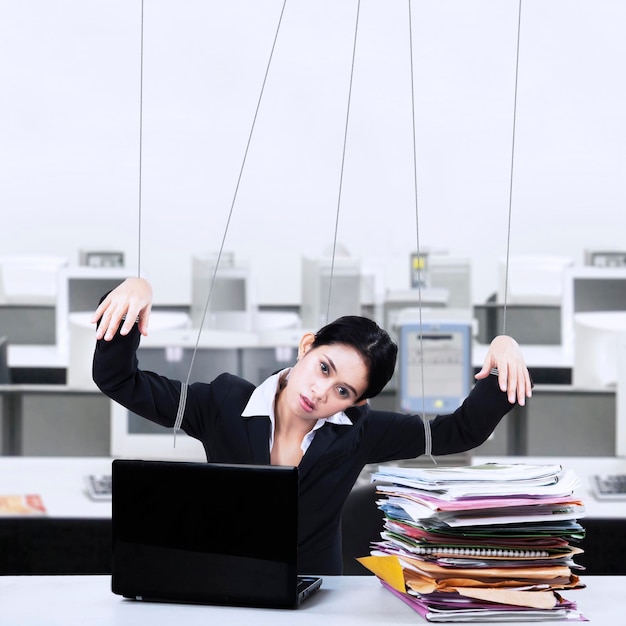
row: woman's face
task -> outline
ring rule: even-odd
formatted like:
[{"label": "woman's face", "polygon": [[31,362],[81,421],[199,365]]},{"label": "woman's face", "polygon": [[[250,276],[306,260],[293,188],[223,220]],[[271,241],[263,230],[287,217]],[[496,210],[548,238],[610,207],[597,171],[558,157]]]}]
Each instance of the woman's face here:
[{"label": "woman's face", "polygon": [[313,419],[327,418],[354,405],[366,390],[368,383],[368,369],[364,360],[358,351],[348,345],[334,344],[312,348],[313,335],[306,334],[301,343],[298,361],[291,370],[285,393],[289,410],[302,418]]}]

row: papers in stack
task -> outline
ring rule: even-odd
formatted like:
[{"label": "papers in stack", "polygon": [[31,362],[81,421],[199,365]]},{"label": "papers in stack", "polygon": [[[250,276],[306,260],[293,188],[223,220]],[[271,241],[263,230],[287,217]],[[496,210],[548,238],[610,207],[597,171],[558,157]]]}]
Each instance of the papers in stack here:
[{"label": "papers in stack", "polygon": [[574,570],[580,569],[573,558],[583,550],[574,545],[584,538],[584,528],[576,521],[584,515],[584,505],[572,495],[580,483],[574,474],[558,465],[488,464],[463,467],[407,468],[383,467],[371,477],[382,497],[377,504],[385,515],[381,541],[372,544],[371,554],[358,560],[378,577],[386,587],[431,622],[587,620],[577,611],[576,604],[560,595],[563,590],[583,587]]}]

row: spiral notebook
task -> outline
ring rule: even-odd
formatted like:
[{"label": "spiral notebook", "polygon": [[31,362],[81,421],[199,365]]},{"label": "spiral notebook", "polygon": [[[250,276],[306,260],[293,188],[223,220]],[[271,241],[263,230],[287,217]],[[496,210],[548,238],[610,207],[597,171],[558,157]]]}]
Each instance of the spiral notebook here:
[{"label": "spiral notebook", "polygon": [[297,576],[298,469],[291,467],[129,460],[115,459],[112,465],[112,593],[139,600],[283,608],[294,608],[321,586],[322,579],[316,576]]}]

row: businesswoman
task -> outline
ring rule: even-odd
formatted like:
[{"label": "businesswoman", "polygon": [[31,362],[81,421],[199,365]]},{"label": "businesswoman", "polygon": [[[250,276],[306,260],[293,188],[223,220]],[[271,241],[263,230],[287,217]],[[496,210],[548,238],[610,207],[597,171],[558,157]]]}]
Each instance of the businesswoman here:
[{"label": "businesswoman", "polygon": [[[344,502],[365,465],[418,457],[426,451],[426,433],[421,416],[371,409],[366,401],[379,393],[392,376],[398,350],[386,332],[366,317],[348,316],[330,323],[316,333],[305,333],[300,341],[297,362],[257,386],[227,372],[210,381],[189,384],[181,428],[203,444],[209,462],[288,465],[299,466],[299,572],[309,574],[340,574],[342,570],[341,541],[341,515]],[[91,321],[97,324],[93,371],[94,381],[106,395],[139,415],[166,427],[174,427],[183,383],[138,368],[136,353],[142,335],[146,335],[152,303],[152,287],[142,278],[129,278],[106,296],[96,310]],[[531,381],[518,343],[506,335],[493,340],[473,389],[460,407],[451,414],[438,416],[431,422],[432,454],[441,455],[466,451],[483,443],[516,401],[523,405],[531,393]]]}]

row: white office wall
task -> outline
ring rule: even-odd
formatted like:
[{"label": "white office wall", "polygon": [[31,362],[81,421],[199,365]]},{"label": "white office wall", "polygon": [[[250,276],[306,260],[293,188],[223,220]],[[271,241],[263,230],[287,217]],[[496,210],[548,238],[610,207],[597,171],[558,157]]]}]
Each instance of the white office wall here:
[{"label": "white office wall", "polygon": [[[0,0],[0,252],[59,253],[77,261],[79,248],[123,249],[134,272],[140,250],[142,269],[151,277],[158,302],[189,302],[191,286],[191,254],[220,248],[282,0],[145,0],[141,231],[139,225],[140,0]],[[624,79],[626,4],[621,0],[522,0],[510,253],[563,253],[582,263],[584,247],[623,248],[626,229],[626,83]],[[412,0],[420,245],[472,258],[474,301],[482,301],[497,288],[497,260],[506,254],[511,163],[518,0]],[[281,30],[224,246],[255,265],[261,303],[294,303],[300,299],[300,257],[320,254],[333,243],[357,0],[288,0]],[[337,239],[367,264],[383,267],[390,289],[409,287],[409,254],[417,246],[413,191],[407,0],[362,0]]]}]

